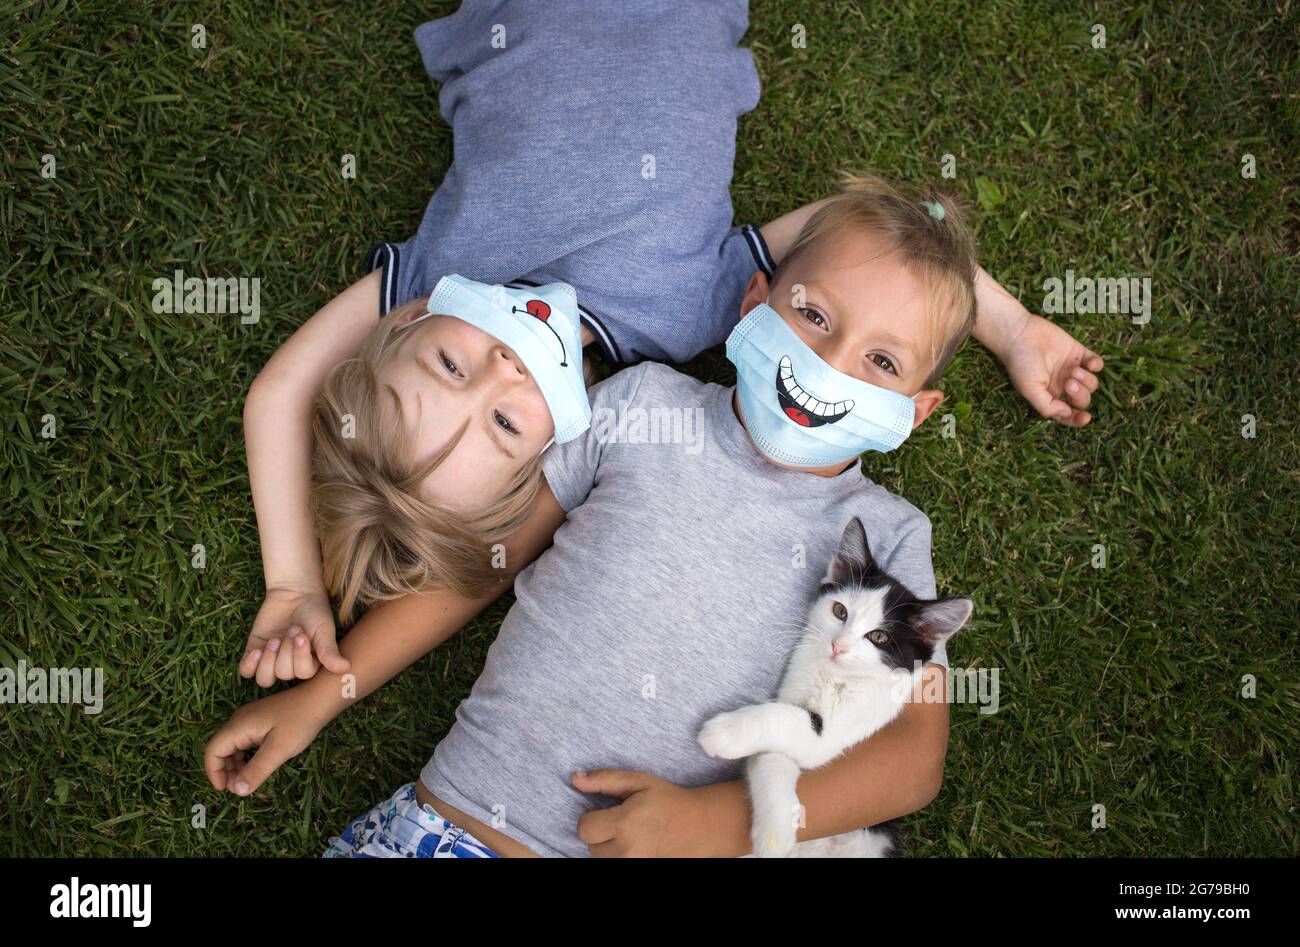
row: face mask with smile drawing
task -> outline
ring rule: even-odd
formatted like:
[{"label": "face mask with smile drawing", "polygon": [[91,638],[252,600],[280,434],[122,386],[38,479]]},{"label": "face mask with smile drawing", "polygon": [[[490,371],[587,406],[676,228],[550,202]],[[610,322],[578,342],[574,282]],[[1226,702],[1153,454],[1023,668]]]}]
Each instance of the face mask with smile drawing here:
[{"label": "face mask with smile drawing", "polygon": [[741,416],[754,443],[772,462],[789,467],[822,468],[845,462],[867,451],[887,452],[899,446],[911,433],[915,411],[914,401],[905,395],[849,376],[829,366],[791,329],[777,311],[764,302],[755,307],[733,330],[726,343],[726,356],[736,366],[738,399]]}]

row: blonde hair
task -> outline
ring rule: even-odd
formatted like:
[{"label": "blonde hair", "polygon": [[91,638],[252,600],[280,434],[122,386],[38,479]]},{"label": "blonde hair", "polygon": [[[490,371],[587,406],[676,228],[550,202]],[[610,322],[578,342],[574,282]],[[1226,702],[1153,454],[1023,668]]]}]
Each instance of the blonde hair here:
[{"label": "blonde hair", "polygon": [[867,231],[886,240],[886,253],[899,252],[905,265],[918,275],[927,291],[927,307],[931,321],[931,358],[933,366],[924,387],[934,385],[975,325],[976,307],[974,284],[977,270],[975,242],[960,205],[953,198],[930,188],[920,194],[905,194],[876,175],[847,172],[841,175],[839,191],[814,212],[796,237],[782,262],[783,267],[822,236],[845,229]]},{"label": "blonde hair", "polygon": [[415,330],[395,335],[395,330],[406,318],[423,314],[427,300],[420,298],[394,310],[372,331],[359,354],[332,368],[315,403],[312,422],[314,446],[310,503],[322,549],[325,583],[330,594],[337,599],[340,621],[350,621],[358,608],[435,586],[473,598],[499,590],[506,574],[492,565],[492,548],[524,525],[542,479],[540,458],[531,458],[512,480],[503,496],[490,499],[481,510],[468,515],[424,499],[418,492],[423,480],[452,452],[460,435],[429,462],[416,463],[413,446],[403,430],[397,399],[384,390],[378,374]]}]

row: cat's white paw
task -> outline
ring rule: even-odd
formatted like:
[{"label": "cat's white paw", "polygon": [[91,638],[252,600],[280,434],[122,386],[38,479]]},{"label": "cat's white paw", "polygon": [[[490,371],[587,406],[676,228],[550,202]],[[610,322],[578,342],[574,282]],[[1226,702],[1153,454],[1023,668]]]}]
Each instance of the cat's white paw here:
[{"label": "cat's white paw", "polygon": [[744,711],[722,712],[705,723],[696,739],[707,754],[713,757],[725,759],[739,759],[752,755],[756,750],[754,744],[754,729],[750,724]]},{"label": "cat's white paw", "polygon": [[787,819],[763,820],[755,819],[751,827],[751,839],[754,856],[764,858],[782,858],[791,856],[797,842],[797,836],[793,818]]}]

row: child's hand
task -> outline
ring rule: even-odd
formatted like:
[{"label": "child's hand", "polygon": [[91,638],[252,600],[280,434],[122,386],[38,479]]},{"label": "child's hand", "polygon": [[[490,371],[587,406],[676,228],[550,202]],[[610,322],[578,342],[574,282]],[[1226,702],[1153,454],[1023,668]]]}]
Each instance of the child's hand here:
[{"label": "child's hand", "polygon": [[[204,747],[204,768],[211,783],[217,790],[228,790],[240,796],[250,795],[280,766],[310,745],[321,728],[322,722],[308,711],[303,687],[299,686],[252,702],[239,708],[213,736]],[[245,751],[258,747],[251,759],[245,760]]]},{"label": "child's hand", "polygon": [[350,669],[350,662],[339,653],[335,628],[328,598],[323,592],[306,592],[285,588],[270,588],[255,620],[239,670],[243,678],[256,677],[257,684],[267,688],[278,680],[307,679],[313,677],[322,665],[331,672],[341,674]]},{"label": "child's hand", "polygon": [[695,790],[678,786],[644,772],[621,770],[595,770],[571,775],[572,784],[582,792],[610,796],[623,800],[618,806],[588,811],[578,820],[577,833],[593,857],[673,857],[714,855],[707,847],[714,834],[710,816],[712,812]]},{"label": "child's hand", "polygon": [[1022,326],[999,353],[1015,387],[1041,415],[1072,427],[1084,427],[1092,417],[1085,409],[1098,385],[1096,374],[1104,368],[1103,359],[1077,341],[1064,330],[1042,317],[1026,313]]}]

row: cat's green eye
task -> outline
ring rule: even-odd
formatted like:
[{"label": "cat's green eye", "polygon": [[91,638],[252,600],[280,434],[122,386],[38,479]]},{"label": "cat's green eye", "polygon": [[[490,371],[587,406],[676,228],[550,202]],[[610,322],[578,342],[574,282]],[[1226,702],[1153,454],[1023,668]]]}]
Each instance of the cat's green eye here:
[{"label": "cat's green eye", "polygon": [[847,610],[843,604],[837,601],[832,604],[832,612],[835,618],[843,623],[847,618]]},{"label": "cat's green eye", "polygon": [[889,640],[889,634],[883,631],[878,629],[867,633],[863,636],[878,645],[885,645]]}]

